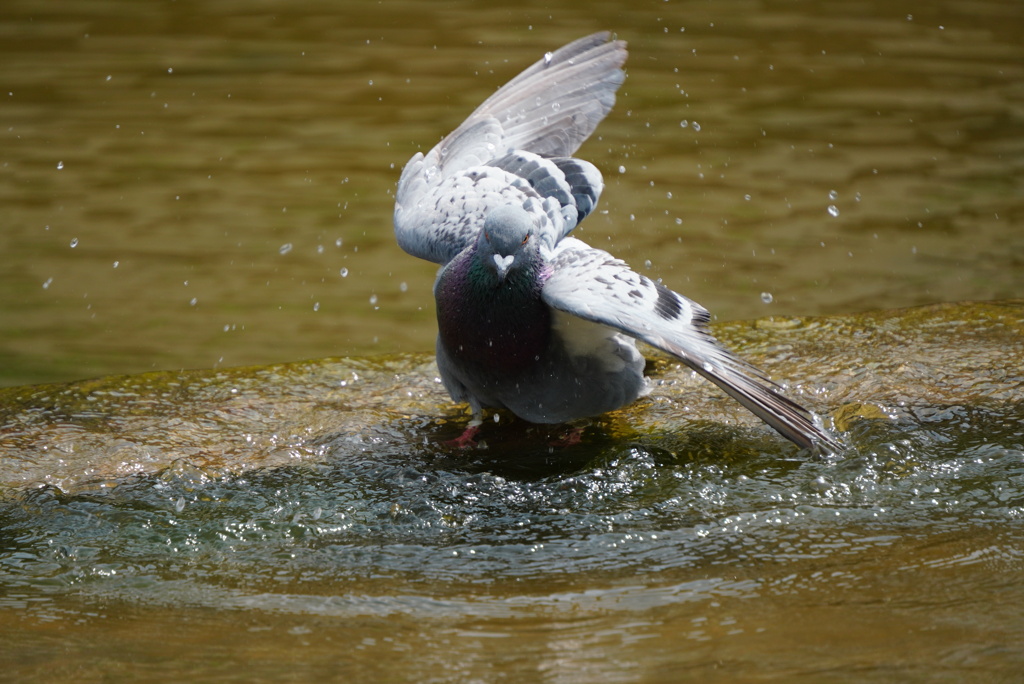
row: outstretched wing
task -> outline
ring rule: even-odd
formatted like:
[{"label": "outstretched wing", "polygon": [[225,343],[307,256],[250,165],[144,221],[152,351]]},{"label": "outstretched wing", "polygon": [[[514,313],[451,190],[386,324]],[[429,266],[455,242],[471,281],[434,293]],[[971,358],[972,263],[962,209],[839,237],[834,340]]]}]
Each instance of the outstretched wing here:
[{"label": "outstretched wing", "polygon": [[805,448],[810,448],[817,444],[835,451],[839,447],[828,434],[813,423],[807,411],[778,392],[778,388],[754,368],[720,346],[706,328],[711,316],[702,306],[631,270],[626,263],[571,237],[561,242],[551,255],[551,275],[543,286],[542,297],[549,306],[585,319],[617,329],[675,356],[701,375],[712,382],[791,441]]},{"label": "outstretched wing", "polygon": [[601,174],[592,164],[570,157],[614,105],[615,93],[625,77],[621,69],[627,54],[623,41],[609,41],[609,33],[599,33],[578,40],[550,53],[506,84],[484,102],[462,124],[426,154],[416,153],[404,168],[398,184],[394,220],[396,238],[403,249],[413,255],[439,263],[445,263],[474,241],[488,211],[507,203],[523,204],[534,218],[540,233],[552,247],[594,208],[603,186]]}]

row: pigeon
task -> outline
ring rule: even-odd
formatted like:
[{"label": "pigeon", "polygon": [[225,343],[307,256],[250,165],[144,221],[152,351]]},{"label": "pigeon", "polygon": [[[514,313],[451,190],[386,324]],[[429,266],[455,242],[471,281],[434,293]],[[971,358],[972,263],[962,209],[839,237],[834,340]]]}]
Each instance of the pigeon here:
[{"label": "pigeon", "polygon": [[629,405],[648,391],[644,357],[635,345],[638,339],[671,355],[714,384],[800,448],[838,450],[838,444],[807,410],[787,397],[766,376],[719,344],[709,332],[710,313],[697,303],[634,271],[624,261],[569,235],[595,208],[603,188],[602,174],[593,164],[572,156],[611,109],[625,76],[626,44],[603,31],[577,40],[541,58],[490,96],[466,120],[427,153],[417,152],[404,167],[396,191],[394,226],[397,242],[408,254],[441,264],[434,286],[438,328],[436,359],[442,382],[455,402],[468,402],[473,414],[464,436],[468,445],[482,422],[484,409],[504,409],[532,423],[558,424],[602,414]]}]

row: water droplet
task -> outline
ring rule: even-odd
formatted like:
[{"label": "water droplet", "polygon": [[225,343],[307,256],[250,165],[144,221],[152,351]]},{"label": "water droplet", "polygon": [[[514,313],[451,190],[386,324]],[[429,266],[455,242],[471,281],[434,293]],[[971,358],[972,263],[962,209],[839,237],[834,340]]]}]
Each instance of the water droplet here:
[{"label": "water droplet", "polygon": [[749,194],[745,194],[744,196],[744,200],[746,201],[750,201],[751,199],[751,195]]},{"label": "water droplet", "polygon": [[378,301],[378,297],[376,294],[372,294],[369,299],[369,303],[372,305],[376,305]]},{"label": "water droplet", "polygon": [[683,120],[681,121],[680,122],[680,127],[685,128],[689,127],[689,121],[687,120]]},{"label": "water droplet", "polygon": [[119,267],[119,261],[114,261],[113,264],[113,268],[115,268],[115,269]]},{"label": "water droplet", "polygon": [[342,278],[344,278],[348,276],[349,272],[347,268],[341,268],[339,273]]},{"label": "water droplet", "polygon": [[645,260],[644,264],[645,268],[649,269],[652,267],[652,263],[651,260],[647,259],[649,260]]},{"label": "water droplet", "polygon": [[49,277],[42,285],[43,289],[48,289],[50,285],[51,285],[53,281],[53,277]]},{"label": "water droplet", "polygon": [[762,292],[761,297],[762,303],[769,304],[773,302],[773,295],[769,292]]},{"label": "water droplet", "polygon": [[550,65],[553,59],[553,53],[551,52],[546,52],[544,56],[544,65],[546,66]]},{"label": "water droplet", "polygon": [[827,208],[827,212],[833,217],[837,217],[840,213],[838,208],[834,205],[829,205]]},{"label": "water droplet", "polygon": [[71,248],[75,248],[78,246],[79,242],[78,237],[74,238],[70,241],[70,246]]},{"label": "water droplet", "polygon": [[406,282],[404,282],[404,281],[400,283],[399,288],[401,292],[405,292],[408,290],[408,286]]},{"label": "water droplet", "polygon": [[64,167],[64,162],[62,161],[58,161],[57,165],[57,169],[61,171]]},{"label": "water droplet", "polygon": [[621,165],[618,168],[618,172],[621,174],[623,174],[627,171],[626,170],[625,166]]},{"label": "water droplet", "polygon": [[293,246],[291,243],[284,243],[279,249],[279,253],[282,255],[289,253],[292,250]]},{"label": "water droplet", "polygon": [[335,246],[339,248],[342,247],[343,243],[343,238],[338,237],[335,241]]},{"label": "water droplet", "polygon": [[168,67],[167,71],[169,74],[173,73],[173,69],[172,67]]},{"label": "water droplet", "polygon": [[692,121],[692,126],[693,130],[698,132],[701,130],[701,126],[698,122],[694,121],[693,123]]},{"label": "water droplet", "polygon": [[184,510],[185,506],[185,501],[183,497],[179,497],[175,504],[175,511],[180,513]]},{"label": "water droplet", "polygon": [[553,111],[557,112],[559,111],[561,106],[559,102],[556,102],[552,103],[551,107]]},{"label": "water droplet", "polygon": [[838,192],[835,190],[830,190],[829,194],[828,195],[830,201],[836,201],[838,198]]},{"label": "water droplet", "polygon": [[320,307],[320,303],[319,302],[315,302],[313,306],[313,311],[316,312],[318,311]]},{"label": "water droplet", "polygon": [[198,301],[197,298],[193,297],[189,302],[191,306],[196,306]]}]

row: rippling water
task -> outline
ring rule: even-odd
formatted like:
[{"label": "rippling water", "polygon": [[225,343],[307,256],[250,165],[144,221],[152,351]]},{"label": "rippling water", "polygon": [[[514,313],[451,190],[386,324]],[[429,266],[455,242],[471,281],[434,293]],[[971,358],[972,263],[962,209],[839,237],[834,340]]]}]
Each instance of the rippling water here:
[{"label": "rippling water", "polygon": [[[839,679],[937,678],[1010,673],[1022,663],[1018,645],[1024,629],[1019,613],[1024,564],[1020,523],[1024,510],[1024,455],[1021,434],[961,433],[967,416],[928,417],[932,436],[908,439],[880,434],[877,452],[839,462],[783,459],[767,454],[727,462],[647,448],[612,448],[567,465],[541,456],[503,476],[498,462],[457,463],[413,452],[359,452],[328,445],[325,463],[221,479],[183,462],[157,476],[140,477],[103,493],[66,496],[53,489],[33,490],[2,506],[5,640],[21,649],[16,671],[26,675],[50,623],[87,623],[100,658],[116,658],[125,622],[158,631],[182,611],[215,610],[240,634],[225,640],[221,620],[196,626],[185,640],[192,655],[164,672],[188,671],[214,646],[220,649],[265,625],[277,643],[264,654],[271,676],[302,642],[314,661],[292,666],[307,677],[327,658],[342,674],[364,668],[381,676],[416,677],[406,669],[415,661],[438,682],[456,674],[485,674],[473,660],[474,638],[489,642],[496,672],[519,677],[542,665],[559,637],[580,643],[557,657],[552,671],[576,681],[579,666],[604,679],[680,679],[660,670],[672,662],[708,673],[708,655],[726,672],[752,674],[745,660],[756,656],[763,677],[837,669]],[[354,647],[395,655],[394,663],[373,665],[347,651]],[[156,649],[151,636],[136,634],[129,645]],[[828,644],[830,655],[815,654],[814,643]]]},{"label": "rippling water", "polygon": [[487,446],[463,452],[444,446],[465,419],[444,417],[445,398],[421,357],[193,374],[179,382],[167,375],[8,391],[0,407],[4,482],[33,482],[29,489],[8,485],[0,507],[0,663],[18,680],[47,680],[61,663],[68,674],[118,671],[133,676],[306,680],[318,678],[426,681],[541,679],[555,681],[726,681],[828,676],[848,681],[956,680],[1013,681],[1024,666],[1024,619],[1024,436],[1020,376],[1000,372],[993,350],[1012,366],[1022,357],[1020,303],[907,312],[753,330],[743,325],[719,329],[727,339],[772,340],[771,354],[816,359],[810,381],[849,450],[841,455],[815,459],[761,427],[751,427],[668,365],[656,368],[653,394],[626,412],[585,423],[580,443],[567,446],[563,428],[530,428],[505,420],[484,427]]},{"label": "rippling water", "polygon": [[[6,533],[19,553],[5,557],[28,585],[78,588],[137,600],[217,606],[243,605],[342,614],[411,612],[478,612],[466,602],[481,590],[472,587],[516,582],[526,591],[579,588],[649,573],[644,579],[678,579],[693,571],[725,573],[741,595],[755,596],[765,574],[788,573],[812,561],[860,557],[926,536],[982,534],[992,543],[976,560],[1020,562],[1018,521],[1024,512],[1024,466],[1019,431],[937,447],[961,421],[951,415],[928,446],[889,437],[874,454],[841,461],[785,460],[767,455],[729,463],[643,448],[613,448],[569,470],[554,456],[517,469],[514,477],[501,475],[502,462],[459,464],[408,452],[337,455],[323,464],[221,479],[183,462],[163,473],[122,484],[109,493],[67,496],[52,488],[29,492],[4,509]],[[398,580],[414,595],[426,587],[447,584],[444,598],[367,596],[378,584],[386,593]],[[516,613],[516,604],[503,595],[488,612]],[[335,595],[348,582],[358,582],[362,596]],[[550,596],[522,597],[524,611]],[[952,556],[945,563],[969,562]]]}]

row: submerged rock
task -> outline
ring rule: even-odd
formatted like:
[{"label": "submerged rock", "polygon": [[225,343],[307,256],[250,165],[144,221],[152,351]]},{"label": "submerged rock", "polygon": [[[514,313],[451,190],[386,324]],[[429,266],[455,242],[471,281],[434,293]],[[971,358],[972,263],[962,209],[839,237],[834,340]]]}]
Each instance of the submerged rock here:
[{"label": "submerged rock", "polygon": [[[489,464],[588,458],[596,448],[634,443],[681,458],[698,454],[733,459],[751,451],[796,455],[796,449],[707,382],[667,357],[650,354],[651,394],[623,410],[575,425],[582,430],[582,441],[574,445],[567,428],[531,426],[500,413],[498,423],[485,423],[481,447],[469,456],[442,444],[459,433],[469,414],[452,404],[439,381],[432,355],[418,354],[385,357],[330,359],[252,368],[154,373],[0,390],[0,492],[7,493],[48,484],[65,492],[112,486],[130,476],[167,470],[200,478],[306,462],[317,462],[384,449],[434,453],[440,458],[472,460],[485,452]],[[938,421],[957,421],[1020,442],[1024,412],[1024,301],[963,303],[826,318],[765,319],[716,325],[713,332],[727,345],[786,385],[789,395],[817,411],[841,433],[852,454],[902,435],[911,440]]]}]

